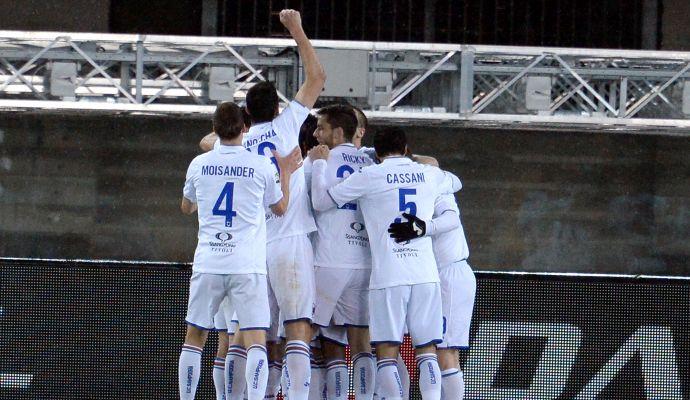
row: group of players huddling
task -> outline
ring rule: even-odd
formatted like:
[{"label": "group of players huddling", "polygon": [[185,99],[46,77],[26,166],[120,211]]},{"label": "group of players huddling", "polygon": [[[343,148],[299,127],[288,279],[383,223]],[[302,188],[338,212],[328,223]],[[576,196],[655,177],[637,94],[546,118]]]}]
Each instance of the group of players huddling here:
[{"label": "group of players huddling", "polygon": [[[274,399],[280,389],[289,400],[347,399],[351,379],[356,399],[402,400],[409,395],[409,378],[398,351],[404,335],[409,332],[416,352],[420,391],[424,399],[462,399],[465,384],[459,366],[458,349],[468,346],[470,321],[476,285],[474,276],[466,260],[469,254],[454,195],[462,186],[457,176],[436,167],[434,158],[409,155],[405,134],[400,128],[384,128],[375,133],[373,149],[361,147],[367,119],[359,109],[341,104],[318,109],[316,128],[307,121],[327,77],[302,27],[299,12],[283,9],[279,18],[296,42],[306,78],[295,97],[280,114],[276,88],[268,82],[257,83],[247,92],[246,111],[230,101],[217,106],[213,119],[214,132],[203,139],[201,145],[207,152],[195,158],[188,168],[181,207],[185,214],[198,213],[199,231],[193,266],[186,320],[188,328],[179,361],[179,398],[193,400],[199,380],[202,352],[209,330],[219,330],[219,348],[213,371],[217,399]],[[303,163],[299,145],[300,130],[314,137],[319,144],[310,149]],[[354,375],[349,377],[344,346],[350,345]]]}]

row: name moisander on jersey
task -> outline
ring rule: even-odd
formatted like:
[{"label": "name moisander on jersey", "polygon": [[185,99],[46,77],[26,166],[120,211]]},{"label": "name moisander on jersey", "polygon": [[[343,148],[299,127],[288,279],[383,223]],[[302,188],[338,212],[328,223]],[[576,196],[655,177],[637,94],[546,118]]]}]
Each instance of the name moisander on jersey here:
[{"label": "name moisander on jersey", "polygon": [[397,174],[387,174],[386,179],[387,179],[387,183],[391,184],[408,183],[421,183],[425,182],[425,178],[424,173],[399,173]]},{"label": "name moisander on jersey", "polygon": [[243,166],[232,166],[210,165],[204,165],[201,169],[201,176],[230,176],[250,178],[254,177],[254,168]]}]

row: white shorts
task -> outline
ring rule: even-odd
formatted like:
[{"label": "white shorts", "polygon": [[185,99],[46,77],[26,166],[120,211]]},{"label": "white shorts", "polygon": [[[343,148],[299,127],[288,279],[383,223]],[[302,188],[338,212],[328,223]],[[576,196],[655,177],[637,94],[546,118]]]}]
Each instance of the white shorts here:
[{"label": "white shorts", "polygon": [[275,240],[268,243],[267,248],[267,259],[268,275],[280,312],[279,318],[281,323],[303,320],[311,321],[313,313],[314,301],[314,287],[313,254],[311,243],[307,235],[303,234]]},{"label": "white shorts", "polygon": [[230,304],[229,298],[226,296],[221,303],[218,312],[214,315],[213,320],[214,330],[219,331],[229,331],[230,326],[232,325],[232,321],[234,312]]},{"label": "white shorts", "polygon": [[242,330],[257,329],[268,329],[270,325],[270,315],[268,301],[266,275],[258,274],[213,274],[193,272],[190,281],[190,290],[186,320],[187,324],[206,330],[212,330],[214,326],[214,317],[218,311],[223,300],[227,296],[231,307],[234,307]]},{"label": "white shorts", "polygon": [[380,289],[372,289],[369,293],[370,325],[371,344],[384,343],[402,343],[406,323],[414,346],[419,347],[442,342],[443,324],[440,283],[424,283],[424,284],[406,285]]},{"label": "white shorts", "polygon": [[345,326],[368,327],[369,322],[368,299],[369,285],[371,269],[350,269],[315,267],[316,298],[313,321],[316,325],[325,326],[333,325]]},{"label": "white shorts", "polygon": [[444,327],[443,342],[437,347],[442,348],[469,348],[470,325],[474,306],[476,290],[476,280],[473,272],[467,261],[459,261],[439,268],[439,274],[441,282],[441,289]]},{"label": "white shorts", "polygon": [[330,342],[343,346],[348,346],[347,328],[343,326],[332,326],[326,327],[319,327],[318,337],[320,340],[324,340]]}]

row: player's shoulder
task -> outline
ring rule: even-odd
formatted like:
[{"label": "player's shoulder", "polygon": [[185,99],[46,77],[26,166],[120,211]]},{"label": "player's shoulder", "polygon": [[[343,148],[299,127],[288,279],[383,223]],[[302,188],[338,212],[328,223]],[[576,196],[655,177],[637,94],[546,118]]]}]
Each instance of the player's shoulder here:
[{"label": "player's shoulder", "polygon": [[197,155],[189,164],[189,168],[196,167],[210,160],[212,157],[213,150],[208,152]]}]

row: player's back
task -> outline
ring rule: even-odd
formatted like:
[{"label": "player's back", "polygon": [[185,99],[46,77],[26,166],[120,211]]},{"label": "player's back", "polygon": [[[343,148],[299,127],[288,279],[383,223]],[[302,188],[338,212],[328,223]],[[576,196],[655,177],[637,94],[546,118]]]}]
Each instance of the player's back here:
[{"label": "player's back", "polygon": [[[351,202],[340,207],[332,208],[325,211],[315,211],[315,218],[318,230],[314,241],[315,249],[315,265],[322,267],[360,269],[371,268],[371,255],[368,234],[366,230],[362,214],[357,202]],[[352,143],[345,143],[331,149],[324,175],[327,188],[331,187],[345,179],[351,174],[373,164],[372,159],[360,152]]]},{"label": "player's back", "polygon": [[[282,195],[275,182],[276,174],[269,160],[247,152],[242,146],[220,146],[195,158],[190,165],[185,190],[185,196],[193,196],[197,203],[199,224],[198,243],[194,260],[194,269],[199,272],[214,273],[265,273],[266,226],[265,206],[279,201]],[[187,194],[191,189],[194,193]]]},{"label": "player's back", "polygon": [[[244,146],[252,153],[269,158],[278,172],[278,165],[271,151],[277,151],[282,157],[288,154],[298,145],[299,129],[309,113],[309,109],[305,108],[296,101],[292,101],[273,121],[262,123],[254,124],[244,136]],[[292,175],[290,182],[290,199],[288,208],[285,214],[279,217],[268,210],[266,212],[268,237],[269,241],[300,234],[304,234],[317,230],[312,215],[305,181],[304,168],[300,167]]]},{"label": "player's back", "polygon": [[370,288],[375,289],[379,288],[433,282],[438,282],[438,275],[430,238],[426,237],[400,244],[391,239],[387,231],[390,224],[404,213],[413,214],[424,220],[432,219],[435,200],[441,193],[450,193],[459,189],[460,185],[459,180],[454,175],[446,173],[435,167],[418,164],[405,157],[387,157],[382,163],[365,168],[356,179],[356,186],[360,186],[362,196],[359,201],[367,226],[373,258],[373,268]]},{"label": "player's back", "polygon": [[[469,257],[469,250],[462,224],[460,222],[459,226],[447,232],[432,236],[433,249],[436,261],[439,267],[458,261],[465,260]],[[460,219],[460,211],[453,194],[445,194],[438,198],[435,205],[434,217],[439,216],[443,211],[449,210],[455,213]]]}]

